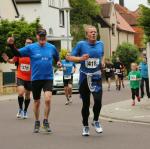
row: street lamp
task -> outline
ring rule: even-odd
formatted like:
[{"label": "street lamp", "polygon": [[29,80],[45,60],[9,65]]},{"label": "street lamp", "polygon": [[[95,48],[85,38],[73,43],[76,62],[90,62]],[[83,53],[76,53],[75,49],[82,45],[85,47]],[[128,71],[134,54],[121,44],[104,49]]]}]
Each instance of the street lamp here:
[{"label": "street lamp", "polygon": [[69,13],[71,9],[71,7],[64,7],[63,10],[66,11],[67,17],[67,48],[68,52],[70,52],[69,39]]}]

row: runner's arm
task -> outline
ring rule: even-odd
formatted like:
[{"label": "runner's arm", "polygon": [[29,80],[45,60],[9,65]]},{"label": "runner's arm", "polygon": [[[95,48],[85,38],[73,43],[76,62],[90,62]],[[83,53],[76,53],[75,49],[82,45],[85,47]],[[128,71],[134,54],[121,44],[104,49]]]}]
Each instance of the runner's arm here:
[{"label": "runner's arm", "polygon": [[13,37],[9,37],[7,40],[8,46],[11,48],[12,52],[14,55],[15,56],[19,57],[26,56],[28,57],[30,54],[30,50],[29,46],[26,46],[18,50],[15,45],[14,38]]},{"label": "runner's arm", "polygon": [[56,62],[58,67],[61,68],[62,66],[60,59],[59,54],[55,46],[54,47],[54,52],[53,57],[55,61]]}]

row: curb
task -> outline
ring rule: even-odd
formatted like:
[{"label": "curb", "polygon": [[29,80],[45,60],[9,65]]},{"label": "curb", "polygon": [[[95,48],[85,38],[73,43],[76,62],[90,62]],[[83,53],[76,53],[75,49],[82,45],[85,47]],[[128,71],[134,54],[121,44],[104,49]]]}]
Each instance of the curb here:
[{"label": "curb", "polygon": [[112,120],[117,121],[121,121],[131,123],[143,124],[150,125],[150,122],[139,121],[137,120],[126,119],[113,117],[110,116],[100,115],[100,118],[110,120],[111,121]]}]

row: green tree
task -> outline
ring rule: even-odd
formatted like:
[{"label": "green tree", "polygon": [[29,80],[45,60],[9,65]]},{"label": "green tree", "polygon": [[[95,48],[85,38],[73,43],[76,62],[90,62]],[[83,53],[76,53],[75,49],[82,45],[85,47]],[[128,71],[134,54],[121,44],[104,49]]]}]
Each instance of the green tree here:
[{"label": "green tree", "polygon": [[100,7],[96,2],[95,0],[80,0],[82,1],[76,0],[70,0],[70,4],[72,8],[71,12],[70,16],[71,14],[71,33],[74,38],[73,43],[73,45],[78,41],[85,38],[84,28],[83,25],[86,24],[90,24],[97,25],[97,22],[95,18],[100,14]]},{"label": "green tree", "polygon": [[[38,19],[32,23],[27,23],[23,18],[17,21],[13,21],[3,20],[0,21],[0,52],[2,54],[3,52],[7,53],[9,57],[11,57],[13,56],[11,50],[7,47],[7,43],[6,41],[8,37],[12,36],[14,37],[16,42],[16,46],[19,48],[23,46],[24,46],[25,40],[28,37],[32,37],[35,41],[36,35],[35,37],[36,33],[36,32],[39,27],[41,27],[39,23],[39,19]],[[3,60],[0,56],[0,62],[3,62]]]},{"label": "green tree", "polygon": [[60,54],[60,58],[61,60],[65,59],[66,56],[68,52],[67,49],[61,49]]},{"label": "green tree", "polygon": [[[140,6],[141,11],[141,15],[139,19],[139,23],[141,27],[142,26],[144,29],[144,30],[146,37],[146,41],[149,42],[150,42],[150,8],[147,7],[143,5]],[[148,0],[149,5],[150,4],[150,0]]]},{"label": "green tree", "polygon": [[128,72],[129,72],[130,68],[130,64],[133,62],[138,62],[138,59],[140,54],[138,48],[136,46],[129,43],[122,43],[122,44],[118,46],[116,51],[114,55],[113,56],[112,60],[114,63],[116,59],[118,56],[121,61],[125,66]]}]

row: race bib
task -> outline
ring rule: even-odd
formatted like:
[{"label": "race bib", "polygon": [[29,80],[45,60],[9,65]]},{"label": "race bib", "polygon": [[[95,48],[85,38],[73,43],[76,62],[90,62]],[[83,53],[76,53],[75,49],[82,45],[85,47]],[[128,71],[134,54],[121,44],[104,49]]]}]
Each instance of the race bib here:
[{"label": "race bib", "polygon": [[116,73],[120,73],[120,69],[116,69]]},{"label": "race bib", "polygon": [[110,72],[110,69],[108,68],[106,68],[106,72]]},{"label": "race bib", "polygon": [[65,74],[64,79],[71,79],[71,75],[66,75]]},{"label": "race bib", "polygon": [[20,66],[20,70],[26,72],[30,71],[30,65],[28,64],[21,64]]},{"label": "race bib", "polygon": [[85,64],[86,68],[97,68],[99,64],[100,63],[98,58],[89,58],[89,59],[85,61]]},{"label": "race bib", "polygon": [[136,81],[137,80],[136,75],[131,75],[130,78],[131,81]]}]

